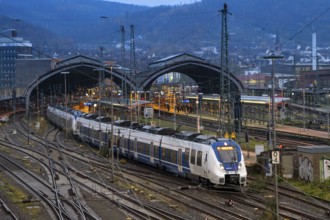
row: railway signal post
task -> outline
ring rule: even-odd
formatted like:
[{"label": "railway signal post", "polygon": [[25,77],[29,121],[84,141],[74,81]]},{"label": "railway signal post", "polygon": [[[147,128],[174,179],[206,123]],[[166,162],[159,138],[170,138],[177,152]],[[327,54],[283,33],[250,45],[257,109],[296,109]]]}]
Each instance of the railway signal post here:
[{"label": "railway signal post", "polygon": [[[272,148],[275,149],[276,143],[276,131],[275,126],[276,128],[275,111],[275,80],[274,65],[274,61],[277,59],[282,59],[285,57],[281,55],[270,54],[270,55],[263,57],[263,59],[271,60],[272,64],[271,81],[271,86],[272,90],[271,93],[272,113],[271,122],[272,130],[271,128],[272,134]],[[276,208],[276,219],[280,219],[279,216],[279,210],[278,191],[278,183],[277,168],[277,164],[274,165],[275,186],[275,190]]]}]

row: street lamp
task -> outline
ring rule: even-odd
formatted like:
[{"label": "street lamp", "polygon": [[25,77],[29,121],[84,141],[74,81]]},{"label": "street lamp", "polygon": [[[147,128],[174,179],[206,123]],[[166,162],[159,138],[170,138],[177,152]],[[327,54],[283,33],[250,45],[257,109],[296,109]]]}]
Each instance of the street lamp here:
[{"label": "street lamp", "polygon": [[303,89],[303,128],[305,132],[305,119],[306,121],[305,115],[306,117],[305,111],[306,113],[305,107],[306,103],[305,94],[305,89]]},{"label": "street lamp", "polygon": [[[64,85],[65,89],[64,87],[65,91],[65,106],[66,118],[67,116],[67,90],[66,79],[66,75],[70,73],[66,71],[67,72],[62,72],[60,73],[64,75]],[[65,136],[67,139],[67,121],[66,119],[65,130]]]},{"label": "street lamp", "polygon": [[133,121],[133,116],[132,113],[133,115],[132,110],[133,110],[132,103],[132,95],[133,91],[130,91],[130,95],[129,93],[130,97],[130,121]]},{"label": "street lamp", "polygon": [[30,145],[30,130],[31,116],[31,110],[29,109],[28,115],[29,113],[28,124],[28,145]]},{"label": "street lamp", "polygon": [[173,119],[174,123],[174,130],[176,130],[176,92],[174,89],[174,115]]},{"label": "street lamp", "polygon": [[330,93],[329,95],[330,90],[328,90],[327,95],[327,129],[328,137],[330,137],[329,128],[329,111],[330,113],[329,105]]},{"label": "street lamp", "polygon": [[[111,68],[111,77],[110,75],[111,81],[111,152],[112,168],[112,179],[114,179],[114,134],[113,136],[114,132],[113,128],[114,120],[113,103],[113,71],[112,73],[113,67],[109,67]],[[119,154],[119,152],[116,153]]]},{"label": "street lamp", "polygon": [[[271,91],[272,99],[272,133],[273,133],[272,137],[273,141],[273,146],[272,144],[273,150],[276,146],[276,131],[275,126],[276,128],[275,122],[276,124],[275,117],[275,84],[274,61],[275,60],[285,58],[283,57],[285,56],[272,54],[264,57],[262,58],[264,59],[271,60],[272,62],[272,71],[271,75],[272,93]],[[274,172],[275,178],[275,189],[276,209],[276,218],[279,219],[279,210],[278,191],[278,185],[277,168],[277,164],[275,164]]]},{"label": "street lamp", "polygon": [[[111,87],[110,93],[111,91],[111,99],[110,97],[111,103],[111,137],[110,135],[111,141],[110,139],[111,143],[110,145],[111,150],[111,154],[112,172],[112,179],[114,179],[114,126],[113,128],[114,120],[114,116],[113,99],[113,84],[114,86],[113,79],[113,68],[114,67],[110,66],[110,75]],[[118,153],[119,155],[119,148],[118,149],[117,155]],[[119,134],[118,137],[119,139]]]},{"label": "street lamp", "polygon": [[199,97],[197,94],[196,99],[196,112],[197,126],[197,132],[200,133],[200,125],[199,110],[199,104],[200,100],[199,102]]},{"label": "street lamp", "polygon": [[101,142],[102,138],[101,127],[101,116],[100,118],[101,114],[101,89],[102,91],[101,84],[101,71],[105,70],[102,68],[96,68],[98,69],[94,69],[93,71],[97,71],[98,73],[98,80],[99,88],[98,86],[99,93],[98,110],[99,131],[99,135],[100,151],[102,147]]}]

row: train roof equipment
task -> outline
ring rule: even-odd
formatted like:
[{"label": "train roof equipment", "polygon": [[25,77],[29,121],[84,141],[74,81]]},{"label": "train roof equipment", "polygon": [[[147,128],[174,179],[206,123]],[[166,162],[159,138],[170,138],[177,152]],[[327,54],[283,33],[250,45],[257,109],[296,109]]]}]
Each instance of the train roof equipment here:
[{"label": "train roof equipment", "polygon": [[174,137],[185,140],[189,140],[191,141],[195,138],[200,135],[202,135],[202,133],[195,132],[191,131],[181,131],[177,133],[174,136]]},{"label": "train roof equipment", "polygon": [[114,122],[114,125],[124,127],[130,127],[132,123],[131,121],[127,120],[118,120]]},{"label": "train roof equipment", "polygon": [[216,137],[208,135],[206,135],[202,134],[197,136],[192,140],[195,142],[201,143],[210,144],[216,141],[217,141]]}]

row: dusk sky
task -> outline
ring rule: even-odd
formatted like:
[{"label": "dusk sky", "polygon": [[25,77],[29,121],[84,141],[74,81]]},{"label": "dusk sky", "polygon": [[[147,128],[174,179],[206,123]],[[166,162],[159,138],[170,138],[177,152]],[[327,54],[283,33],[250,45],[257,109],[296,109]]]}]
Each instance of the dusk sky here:
[{"label": "dusk sky", "polygon": [[108,1],[124,3],[129,4],[141,5],[150,6],[170,5],[176,5],[192,3],[198,2],[201,0],[108,0]]}]

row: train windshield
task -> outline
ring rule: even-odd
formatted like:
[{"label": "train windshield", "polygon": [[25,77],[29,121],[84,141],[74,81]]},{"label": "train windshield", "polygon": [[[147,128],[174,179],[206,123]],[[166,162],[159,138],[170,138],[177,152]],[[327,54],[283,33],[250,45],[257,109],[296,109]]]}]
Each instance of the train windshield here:
[{"label": "train windshield", "polygon": [[235,148],[231,146],[220,146],[216,148],[220,156],[221,161],[224,163],[237,162],[237,152]]}]

